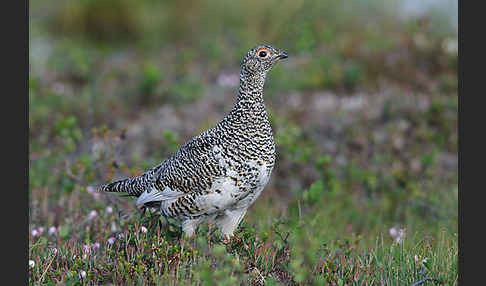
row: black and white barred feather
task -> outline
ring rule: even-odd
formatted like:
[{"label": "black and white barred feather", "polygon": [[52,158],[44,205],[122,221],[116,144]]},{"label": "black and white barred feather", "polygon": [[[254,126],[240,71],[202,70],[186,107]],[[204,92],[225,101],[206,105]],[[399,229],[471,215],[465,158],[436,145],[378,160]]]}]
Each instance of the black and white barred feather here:
[{"label": "black and white barred feather", "polygon": [[267,183],[275,162],[275,146],[271,128],[263,98],[263,90],[266,74],[277,61],[288,56],[285,52],[270,46],[258,46],[247,53],[242,62],[237,100],[232,110],[215,126],[192,139],[184,145],[171,158],[148,170],[140,176],[117,181],[101,186],[101,190],[107,192],[124,192],[131,196],[138,197],[137,202],[138,206],[159,206],[162,215],[180,220],[185,233],[191,235],[200,222],[214,220],[226,236],[232,234],[246,212],[247,208],[254,202]]}]

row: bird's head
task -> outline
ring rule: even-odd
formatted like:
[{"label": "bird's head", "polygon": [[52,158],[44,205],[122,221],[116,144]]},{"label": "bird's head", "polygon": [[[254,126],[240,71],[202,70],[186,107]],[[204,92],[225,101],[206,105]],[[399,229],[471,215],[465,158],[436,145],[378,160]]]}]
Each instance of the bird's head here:
[{"label": "bird's head", "polygon": [[284,59],[288,57],[287,53],[284,51],[268,45],[259,45],[248,52],[244,58],[242,64],[246,71],[252,74],[266,74],[279,60]]}]

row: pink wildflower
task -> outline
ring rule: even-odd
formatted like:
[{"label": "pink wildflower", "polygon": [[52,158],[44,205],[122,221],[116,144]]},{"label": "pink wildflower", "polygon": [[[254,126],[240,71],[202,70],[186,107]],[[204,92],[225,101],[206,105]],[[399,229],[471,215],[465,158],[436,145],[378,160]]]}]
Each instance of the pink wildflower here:
[{"label": "pink wildflower", "polygon": [[95,188],[93,186],[89,186],[87,187],[86,188],[87,192],[91,194],[95,192]]},{"label": "pink wildflower", "polygon": [[36,237],[40,235],[38,231],[39,230],[34,229],[34,231],[33,229],[31,233],[33,237]]},{"label": "pink wildflower", "polygon": [[51,226],[48,231],[49,236],[50,235],[52,235],[56,234],[57,230],[56,227],[52,226]]},{"label": "pink wildflower", "polygon": [[111,246],[115,241],[115,238],[114,237],[110,237],[109,239],[108,237],[108,242]]},{"label": "pink wildflower", "polygon": [[396,238],[395,237],[395,242],[399,244],[404,240],[406,232],[405,233],[405,229],[400,229]]},{"label": "pink wildflower", "polygon": [[98,216],[96,215],[98,215],[96,210],[92,210],[89,215],[89,219],[93,219],[94,218]]},{"label": "pink wildflower", "polygon": [[84,270],[80,272],[80,277],[81,279],[85,278],[87,274],[86,275],[86,270],[85,272]]},{"label": "pink wildflower", "polygon": [[89,253],[90,254],[91,252],[91,247],[88,245],[84,245],[83,248],[83,259],[86,259]]}]

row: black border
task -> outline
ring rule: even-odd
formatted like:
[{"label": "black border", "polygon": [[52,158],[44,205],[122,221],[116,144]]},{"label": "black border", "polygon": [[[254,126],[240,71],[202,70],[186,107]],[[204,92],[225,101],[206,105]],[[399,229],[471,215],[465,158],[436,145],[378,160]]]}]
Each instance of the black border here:
[{"label": "black border", "polygon": [[3,156],[2,164],[3,168],[2,177],[2,205],[0,214],[2,218],[2,231],[3,265],[4,281],[12,280],[18,282],[3,284],[22,285],[28,285],[28,250],[29,244],[28,221],[29,216],[28,183],[29,158],[28,143],[28,129],[29,125],[28,110],[29,58],[29,32],[28,28],[29,14],[29,0],[25,1],[12,1],[4,5],[2,21],[3,32],[2,43],[2,54],[3,58],[2,67],[4,71],[2,78],[2,103],[3,111],[0,118],[2,129],[2,150]]}]

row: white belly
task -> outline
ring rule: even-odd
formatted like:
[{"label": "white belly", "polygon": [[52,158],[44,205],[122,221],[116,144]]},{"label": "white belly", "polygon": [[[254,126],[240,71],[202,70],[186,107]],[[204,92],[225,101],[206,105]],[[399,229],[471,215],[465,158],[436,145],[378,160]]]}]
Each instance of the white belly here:
[{"label": "white belly", "polygon": [[246,164],[253,169],[247,178],[248,174],[239,174],[233,170],[227,170],[225,177],[215,180],[207,195],[201,196],[198,200],[199,205],[210,213],[223,211],[227,209],[245,209],[252,205],[262,192],[269,180],[271,171],[266,164],[260,165],[256,162],[250,162]]},{"label": "white belly", "polygon": [[257,169],[256,173],[254,173],[256,180],[256,187],[248,192],[250,192],[245,198],[238,202],[237,208],[247,208],[252,205],[259,196],[264,189],[268,182],[271,174],[272,168],[269,168],[267,164],[259,165],[255,162],[250,162],[250,165],[254,165]]}]

